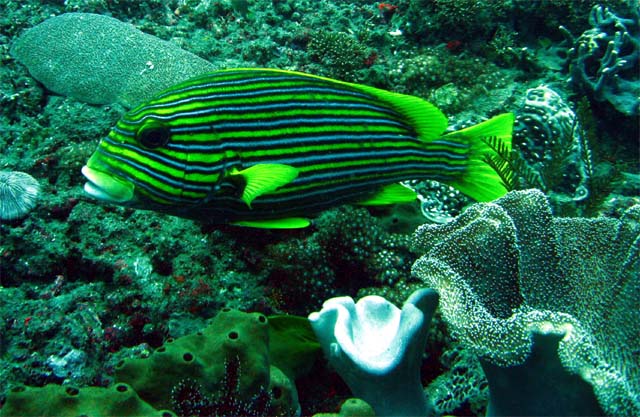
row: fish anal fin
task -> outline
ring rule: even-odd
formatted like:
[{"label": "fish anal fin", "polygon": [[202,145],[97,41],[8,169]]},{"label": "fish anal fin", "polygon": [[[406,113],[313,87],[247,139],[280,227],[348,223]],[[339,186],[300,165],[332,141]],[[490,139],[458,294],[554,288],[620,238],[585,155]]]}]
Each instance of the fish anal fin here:
[{"label": "fish anal fin", "polygon": [[400,184],[391,184],[386,186],[385,186],[379,191],[365,200],[357,202],[358,205],[370,206],[394,204],[399,203],[406,203],[415,201],[417,197],[416,193],[412,190]]}]

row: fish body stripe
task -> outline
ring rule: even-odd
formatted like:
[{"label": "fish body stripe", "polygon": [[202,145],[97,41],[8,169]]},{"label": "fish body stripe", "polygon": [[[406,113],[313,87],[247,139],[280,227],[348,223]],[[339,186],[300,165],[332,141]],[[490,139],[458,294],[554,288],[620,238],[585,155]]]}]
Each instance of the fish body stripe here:
[{"label": "fish body stripe", "polygon": [[306,77],[297,75],[291,76],[284,76],[280,74],[269,76],[259,76],[247,78],[245,73],[241,79],[229,80],[218,72],[211,75],[195,79],[179,85],[164,93],[159,94],[157,98],[151,101],[149,105],[158,105],[168,102],[173,102],[192,97],[204,97],[215,94],[224,94],[228,96],[239,96],[245,92],[257,94],[266,89],[276,89],[277,86],[287,92],[293,91],[298,86],[312,92],[314,88],[322,88],[322,90],[340,95],[367,97],[368,95],[354,89],[345,89],[342,84],[338,87],[326,81],[315,77]]},{"label": "fish body stripe", "polygon": [[214,109],[223,109],[227,111],[233,111],[233,104],[241,104],[249,100],[255,107],[271,105],[276,107],[281,103],[295,101],[298,105],[313,104],[317,97],[309,96],[303,102],[300,95],[316,95],[330,99],[335,107],[339,107],[347,103],[360,103],[365,107],[370,97],[363,94],[327,88],[292,87],[284,88],[269,88],[230,93],[218,93],[180,97],[175,100],[149,104],[143,107],[139,107],[127,116],[132,120],[140,120],[156,114],[167,114],[166,110],[170,110],[170,113],[200,109],[205,110],[213,110],[209,106],[215,105]]},{"label": "fish body stripe", "polygon": [[[166,148],[178,151],[192,151],[197,153],[218,152],[222,149],[251,150],[267,150],[284,146],[289,146],[293,147],[302,146],[312,146],[317,144],[321,144],[328,147],[345,143],[348,136],[353,140],[353,136],[367,134],[363,132],[348,132],[340,131],[329,134],[322,133],[314,134],[309,133],[302,137],[295,134],[279,135],[274,137],[270,136],[264,138],[258,142],[250,138],[239,138],[233,141],[224,142],[214,141],[207,141],[204,137],[200,140],[194,140],[193,135],[182,137],[174,143],[170,143]],[[375,134],[376,140],[389,142],[393,141],[410,140],[409,136],[393,134]],[[371,138],[371,133],[367,136]]]},{"label": "fish body stripe", "polygon": [[[412,121],[393,105],[368,90],[325,79],[285,72],[241,70],[219,72],[180,84],[126,114],[99,147],[97,154],[108,162],[109,170],[133,183],[154,203],[195,207],[204,212],[220,213],[226,218],[266,218],[321,209],[370,195],[380,186],[403,180],[424,178],[447,179],[461,174],[466,168],[469,146],[463,142],[444,138],[426,141],[419,137]],[[242,191],[230,192],[239,186],[230,176],[258,164],[281,164],[295,167],[299,175],[291,182],[268,194],[257,197],[250,208],[240,198]],[[160,148],[148,149],[141,145],[139,136],[150,123],[167,131],[169,142]]]}]

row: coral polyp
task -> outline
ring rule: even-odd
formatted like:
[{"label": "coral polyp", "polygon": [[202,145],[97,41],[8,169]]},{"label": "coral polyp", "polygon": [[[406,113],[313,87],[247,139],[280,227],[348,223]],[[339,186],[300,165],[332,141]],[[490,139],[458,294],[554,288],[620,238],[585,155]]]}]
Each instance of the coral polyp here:
[{"label": "coral polyp", "polygon": [[4,171],[0,173],[0,220],[15,220],[23,217],[35,207],[40,190],[40,186],[37,180],[27,173],[16,171]]}]

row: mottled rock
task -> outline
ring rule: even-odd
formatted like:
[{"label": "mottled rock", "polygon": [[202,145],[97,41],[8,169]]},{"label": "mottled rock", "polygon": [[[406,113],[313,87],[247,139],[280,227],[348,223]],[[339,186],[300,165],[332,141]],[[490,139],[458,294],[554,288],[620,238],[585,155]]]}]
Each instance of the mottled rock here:
[{"label": "mottled rock", "polygon": [[85,13],[67,13],[44,21],[21,35],[11,49],[12,55],[27,67],[32,76],[42,83],[51,91],[93,104],[107,104],[117,102],[130,107],[148,99],[160,90],[192,77],[215,69],[214,65],[170,43],[140,31],[132,25],[107,16]]}]

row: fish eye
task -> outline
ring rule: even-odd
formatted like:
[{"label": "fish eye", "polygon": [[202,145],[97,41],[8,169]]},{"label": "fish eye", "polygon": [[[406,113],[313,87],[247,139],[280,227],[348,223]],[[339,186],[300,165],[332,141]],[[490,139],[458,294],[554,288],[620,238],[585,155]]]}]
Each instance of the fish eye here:
[{"label": "fish eye", "polygon": [[145,147],[151,149],[157,148],[165,145],[169,142],[170,135],[169,129],[163,126],[155,125],[150,126],[144,126],[139,129],[136,135],[136,137],[140,144]]}]

